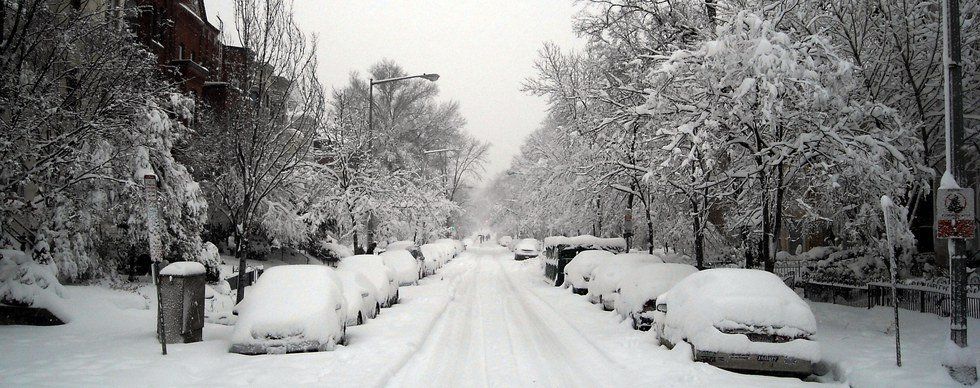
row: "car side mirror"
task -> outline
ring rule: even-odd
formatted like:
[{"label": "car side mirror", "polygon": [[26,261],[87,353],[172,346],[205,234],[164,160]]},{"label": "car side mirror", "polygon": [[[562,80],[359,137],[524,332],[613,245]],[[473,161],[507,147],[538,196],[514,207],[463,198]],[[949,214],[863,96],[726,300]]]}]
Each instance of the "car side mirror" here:
[{"label": "car side mirror", "polygon": [[335,309],[336,311],[340,311],[342,307],[342,305],[338,303],[338,304],[335,305]]},{"label": "car side mirror", "polygon": [[660,312],[666,313],[667,311],[667,305],[665,304],[659,304],[656,306],[656,310]]},{"label": "car side mirror", "polygon": [[361,295],[362,298],[365,298],[369,296],[369,293],[366,292],[362,292]]}]

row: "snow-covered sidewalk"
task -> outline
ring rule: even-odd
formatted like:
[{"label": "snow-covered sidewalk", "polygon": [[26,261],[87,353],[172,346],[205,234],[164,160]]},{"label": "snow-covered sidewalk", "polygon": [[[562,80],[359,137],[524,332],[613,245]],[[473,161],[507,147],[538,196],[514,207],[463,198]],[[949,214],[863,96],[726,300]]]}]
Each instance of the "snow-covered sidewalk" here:
[{"label": "snow-covered sidewalk", "polygon": [[[837,305],[826,303],[809,302],[818,320],[818,336],[824,360],[832,366],[831,376],[840,381],[845,381],[854,387],[886,387],[893,388],[910,387],[950,387],[961,386],[949,377],[941,363],[943,350],[949,335],[949,319],[930,314],[900,310],[903,367],[899,368],[895,365],[895,343],[893,323],[893,309],[886,307],[877,307],[870,309]],[[975,350],[980,343],[980,320],[969,319],[969,342]]]},{"label": "snow-covered sidewalk", "polygon": [[378,318],[348,329],[348,344],[330,352],[250,356],[228,353],[233,326],[205,324],[203,343],[168,345],[169,356],[160,356],[160,347],[154,337],[154,312],[148,308],[156,303],[131,292],[119,291],[96,286],[68,287],[76,319],[67,325],[50,327],[0,326],[0,386],[13,386],[310,386],[353,387],[380,386],[417,350],[453,295],[454,274],[466,266],[451,264],[432,279],[425,279],[420,286],[402,287],[400,304],[382,310]]}]

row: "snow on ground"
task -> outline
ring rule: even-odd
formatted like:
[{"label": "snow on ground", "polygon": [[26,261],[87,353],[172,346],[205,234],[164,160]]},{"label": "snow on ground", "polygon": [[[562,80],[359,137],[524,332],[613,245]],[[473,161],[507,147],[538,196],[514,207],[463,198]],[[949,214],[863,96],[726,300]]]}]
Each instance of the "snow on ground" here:
[{"label": "snow on ground", "polygon": [[[506,249],[474,247],[416,286],[401,287],[402,302],[381,312],[378,318],[348,329],[348,344],[330,352],[250,356],[227,353],[233,327],[207,323],[203,343],[168,345],[169,356],[162,356],[154,337],[153,288],[140,288],[141,295],[95,286],[67,287],[77,318],[67,325],[50,327],[0,326],[0,386],[72,385],[93,386],[253,385],[258,386],[404,387],[475,386],[525,386],[602,387],[606,386],[761,387],[834,386],[788,378],[736,374],[687,360],[685,353],[658,347],[654,333],[634,331],[614,313],[605,311],[565,289],[548,286],[540,274],[537,259],[516,262]],[[893,337],[887,332],[889,311],[812,303],[818,322],[818,336],[823,354],[838,366],[832,373],[856,387],[952,386],[939,364],[947,319],[903,311],[906,367],[900,370],[893,366]],[[978,345],[980,336],[973,335],[971,341]]]},{"label": "snow on ground", "polygon": [[[945,369],[941,365],[944,347],[949,335],[949,319],[930,314],[900,310],[900,321],[903,367],[899,368],[895,365],[895,340],[893,326],[893,309],[886,307],[877,307],[870,309],[837,305],[826,303],[809,302],[817,318],[818,332],[816,339],[820,342],[823,358],[833,365],[831,373],[838,381],[846,381],[854,387],[946,387],[961,386],[949,377]],[[969,319],[969,342],[975,350],[980,343],[980,320]]]}]

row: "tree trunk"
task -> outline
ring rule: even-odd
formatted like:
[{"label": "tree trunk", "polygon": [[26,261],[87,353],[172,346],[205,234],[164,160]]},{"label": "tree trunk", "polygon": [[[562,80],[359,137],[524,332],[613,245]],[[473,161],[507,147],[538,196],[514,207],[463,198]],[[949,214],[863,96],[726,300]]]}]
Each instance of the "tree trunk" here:
[{"label": "tree trunk", "polygon": [[769,249],[765,266],[765,271],[774,272],[775,260],[782,228],[783,208],[783,200],[785,189],[783,186],[783,180],[784,176],[781,162],[777,167],[778,169],[777,173],[776,190],[774,210],[774,218],[772,223],[773,227],[773,234],[769,244]]}]

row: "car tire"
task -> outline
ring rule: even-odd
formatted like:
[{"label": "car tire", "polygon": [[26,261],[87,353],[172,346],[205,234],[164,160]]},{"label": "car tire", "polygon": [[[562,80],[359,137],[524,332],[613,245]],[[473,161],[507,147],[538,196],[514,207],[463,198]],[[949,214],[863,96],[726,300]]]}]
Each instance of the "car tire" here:
[{"label": "car tire", "polygon": [[360,311],[358,314],[357,321],[356,325],[363,325],[364,323],[364,318],[362,313]]}]

